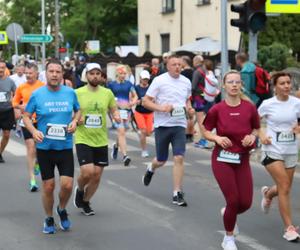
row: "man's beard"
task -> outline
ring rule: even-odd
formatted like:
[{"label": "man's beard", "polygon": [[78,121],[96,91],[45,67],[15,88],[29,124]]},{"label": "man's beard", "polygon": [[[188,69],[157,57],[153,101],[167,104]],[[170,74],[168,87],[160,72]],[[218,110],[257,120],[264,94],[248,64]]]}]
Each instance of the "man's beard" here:
[{"label": "man's beard", "polygon": [[93,87],[97,87],[98,86],[100,82],[98,81],[90,81],[89,84]]}]

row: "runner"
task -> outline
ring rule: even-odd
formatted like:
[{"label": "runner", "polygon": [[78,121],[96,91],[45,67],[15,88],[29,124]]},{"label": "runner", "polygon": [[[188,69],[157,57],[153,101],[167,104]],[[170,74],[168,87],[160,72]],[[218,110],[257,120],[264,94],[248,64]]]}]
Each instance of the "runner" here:
[{"label": "runner", "polygon": [[[16,93],[13,100],[13,107],[19,111],[19,112],[23,113],[26,106],[33,91],[46,84],[36,79],[38,78],[38,67],[34,64],[30,63],[26,64],[25,73],[27,81],[16,88]],[[27,153],[27,163],[29,174],[30,183],[29,181],[30,192],[34,192],[38,190],[38,186],[34,175],[39,173],[38,168],[38,164],[36,164],[36,154],[35,143],[31,133],[25,128],[22,118],[20,124],[25,142]],[[36,127],[35,115],[34,114],[33,119],[34,126]]]},{"label": "runner", "polygon": [[264,101],[258,110],[260,116],[266,120],[267,127],[265,132],[261,130],[260,137],[262,145],[262,163],[275,182],[272,187],[263,186],[261,190],[262,196],[261,206],[264,213],[268,213],[271,205],[272,199],[278,195],[278,201],[279,209],[285,228],[283,236],[287,241],[294,241],[299,239],[299,235],[296,228],[292,222],[290,195],[295,169],[298,163],[298,143],[295,135],[300,133],[300,126],[296,123],[300,116],[300,100],[290,95],[292,87],[291,78],[290,74],[283,72],[278,72],[272,76],[275,92],[275,96]]},{"label": "runner", "polygon": [[[25,109],[24,118],[24,123],[36,142],[37,156],[40,167],[42,180],[42,199],[45,212],[47,217],[44,222],[43,233],[52,234],[56,232],[56,229],[53,216],[54,196],[55,183],[54,174],[55,166],[57,166],[60,177],[59,205],[57,206],[56,211],[60,218],[60,226],[63,231],[68,230],[71,225],[66,209],[67,204],[72,192],[74,171],[74,162],[72,149],[73,145],[72,134],[75,130],[80,116],[79,105],[74,90],[66,86],[60,85],[63,72],[63,67],[59,60],[50,60],[46,66],[47,85],[40,88],[33,92]],[[33,125],[31,119],[34,113],[36,113],[37,119],[37,129]]]},{"label": "runner", "polygon": [[116,68],[117,76],[117,80],[109,83],[108,87],[113,93],[116,98],[118,107],[122,121],[121,123],[114,125],[117,129],[117,140],[115,144],[113,144],[113,149],[111,155],[112,159],[117,159],[118,155],[118,151],[119,147],[121,152],[123,155],[123,160],[124,166],[129,166],[131,159],[127,154],[126,143],[126,131],[129,127],[129,122],[131,114],[131,108],[135,105],[137,101],[137,96],[133,84],[130,82],[125,80],[127,72],[125,65],[121,65]]},{"label": "runner", "polygon": [[15,83],[10,78],[5,75],[6,68],[6,64],[4,60],[0,59],[0,129],[2,129],[2,137],[0,147],[0,163],[4,163],[5,162],[2,155],[8,143],[10,136],[10,130],[14,128],[15,126],[15,122],[14,111],[12,105],[12,101],[11,101],[16,89]]},{"label": "runner", "polygon": [[106,115],[108,111],[111,113],[115,121],[120,122],[121,121],[113,93],[107,88],[100,86],[102,76],[100,64],[95,63],[87,63],[86,70],[87,85],[75,90],[81,107],[82,116],[75,134],[75,139],[77,155],[80,166],[80,174],[77,180],[78,185],[75,190],[74,205],[78,208],[82,208],[84,214],[88,216],[96,214],[90,205],[90,201],[97,189],[105,166],[108,166],[108,140],[106,122]]},{"label": "runner", "polygon": [[[201,127],[202,132],[205,138],[216,143],[215,147],[212,154],[212,167],[213,173],[226,200],[226,207],[221,209],[226,232],[222,244],[223,250],[237,250],[234,235],[234,229],[238,215],[248,210],[251,206],[253,194],[253,185],[251,169],[249,163],[249,152],[255,145],[257,130],[260,126],[259,119],[255,106],[245,96],[241,94],[242,84],[241,75],[236,71],[231,71],[225,74],[223,81],[223,87],[226,93],[225,100],[213,106],[208,112]],[[216,128],[216,133],[210,132]]]},{"label": "runner", "polygon": [[145,158],[149,157],[149,153],[146,148],[146,137],[151,135],[153,130],[153,111],[149,110],[145,108],[141,105],[142,101],[142,99],[145,95],[149,87],[150,74],[147,70],[143,70],[140,74],[140,84],[134,87],[138,96],[138,105],[136,106],[134,116],[138,126],[140,133],[139,135],[140,139],[140,143],[142,150],[141,155],[144,159]]},{"label": "runner", "polygon": [[171,55],[168,60],[167,65],[167,72],[155,78],[151,84],[143,100],[143,104],[146,108],[154,111],[155,142],[156,146],[156,156],[148,166],[145,174],[143,178],[143,184],[147,187],[150,183],[153,175],[157,168],[162,167],[166,162],[168,158],[169,145],[171,142],[173,153],[174,166],[173,169],[173,203],[182,206],[187,206],[187,203],[184,199],[182,189],[182,185],[184,173],[184,164],[185,144],[186,140],[185,133],[185,129],[187,124],[186,113],[193,110],[190,103],[189,98],[191,95],[191,82],[185,77],[180,74],[181,70],[181,59],[175,55]]}]

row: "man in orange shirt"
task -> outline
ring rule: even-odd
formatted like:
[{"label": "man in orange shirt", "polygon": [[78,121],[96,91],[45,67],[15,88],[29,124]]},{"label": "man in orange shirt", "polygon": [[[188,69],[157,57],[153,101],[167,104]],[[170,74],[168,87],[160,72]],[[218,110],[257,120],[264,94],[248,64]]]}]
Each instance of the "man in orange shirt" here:
[{"label": "man in orange shirt", "polygon": [[[33,91],[34,91],[40,87],[45,85],[42,81],[37,80],[38,76],[38,67],[34,64],[30,63],[26,65],[25,72],[27,82],[24,83],[17,87],[15,95],[13,101],[13,107],[20,110],[22,114],[23,113]],[[35,143],[31,133],[26,129],[21,118],[20,123],[21,128],[22,126],[22,131],[24,138],[26,146],[27,152],[27,162],[30,180],[30,192],[34,192],[38,190],[38,186],[35,179],[35,175],[34,170],[36,162],[36,154]],[[35,117],[33,123],[36,124]]]}]

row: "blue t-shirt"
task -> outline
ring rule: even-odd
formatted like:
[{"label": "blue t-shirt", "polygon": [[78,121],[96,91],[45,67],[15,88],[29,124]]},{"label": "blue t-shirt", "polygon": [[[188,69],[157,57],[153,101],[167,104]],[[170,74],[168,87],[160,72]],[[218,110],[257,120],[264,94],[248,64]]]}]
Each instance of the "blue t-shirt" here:
[{"label": "blue t-shirt", "polygon": [[[150,86],[146,87],[141,87],[140,85],[136,85],[138,86],[135,86],[135,89],[139,100],[141,100],[145,95],[149,87]],[[154,112],[145,108],[141,105],[139,105],[141,104],[137,105],[135,110],[140,113],[151,113]]]},{"label": "blue t-shirt", "polygon": [[67,127],[72,120],[73,111],[77,112],[80,107],[75,92],[72,88],[62,85],[58,91],[53,91],[49,90],[47,86],[40,87],[40,88],[33,92],[27,105],[25,111],[31,114],[36,113],[37,119],[37,129],[44,134],[44,138],[42,142],[36,144],[36,148],[44,150],[57,150],[72,149],[73,145],[73,135],[67,132]]},{"label": "blue t-shirt", "polygon": [[130,92],[135,91],[134,88],[133,84],[130,82],[125,80],[124,82],[120,83],[113,81],[108,84],[108,88],[112,91],[114,95],[117,99],[117,104],[120,106],[128,105],[130,100],[129,101],[129,96]]}]

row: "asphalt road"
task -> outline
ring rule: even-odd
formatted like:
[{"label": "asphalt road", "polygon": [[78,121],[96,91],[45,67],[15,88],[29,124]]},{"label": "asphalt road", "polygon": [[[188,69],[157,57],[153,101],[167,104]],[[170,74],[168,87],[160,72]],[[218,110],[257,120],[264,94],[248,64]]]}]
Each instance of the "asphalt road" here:
[{"label": "asphalt road", "polygon": [[[186,173],[184,181],[184,188],[185,196],[189,206],[185,208],[171,204],[172,192],[172,161],[168,162],[166,167],[157,170],[149,187],[144,187],[141,181],[147,164],[151,159],[141,159],[136,133],[130,131],[128,140],[129,148],[129,154],[132,158],[132,163],[129,168],[123,167],[121,160],[111,161],[110,167],[106,168],[100,187],[92,201],[92,206],[96,212],[96,216],[86,217],[70,202],[68,206],[68,211],[72,224],[72,230],[68,232],[59,231],[54,235],[43,235],[42,230],[44,215],[41,202],[40,192],[31,194],[28,190],[28,181],[25,157],[26,153],[23,141],[13,136],[4,155],[6,163],[0,165],[1,174],[0,191],[1,202],[0,209],[0,249],[7,250],[66,250],[93,249],[110,250],[210,250],[221,249],[220,245],[223,238],[223,228],[220,210],[224,203],[223,197],[212,175],[210,167],[210,151],[195,148],[191,145],[187,146],[186,163]],[[258,163],[253,163],[254,189],[254,198],[252,208],[238,219],[240,234],[237,238],[237,244],[240,250],[300,250],[300,243],[289,243],[282,238],[283,227],[277,206],[277,200],[275,200],[269,215],[264,215],[260,210],[260,189],[262,185],[271,185],[272,181],[264,169]],[[300,174],[297,172],[292,192],[293,212],[295,224],[300,224]],[[149,148],[152,156],[154,152],[154,142],[152,137],[149,142]],[[114,132],[111,132],[111,138],[115,138]],[[78,174],[78,165],[76,165],[76,177]]]}]

